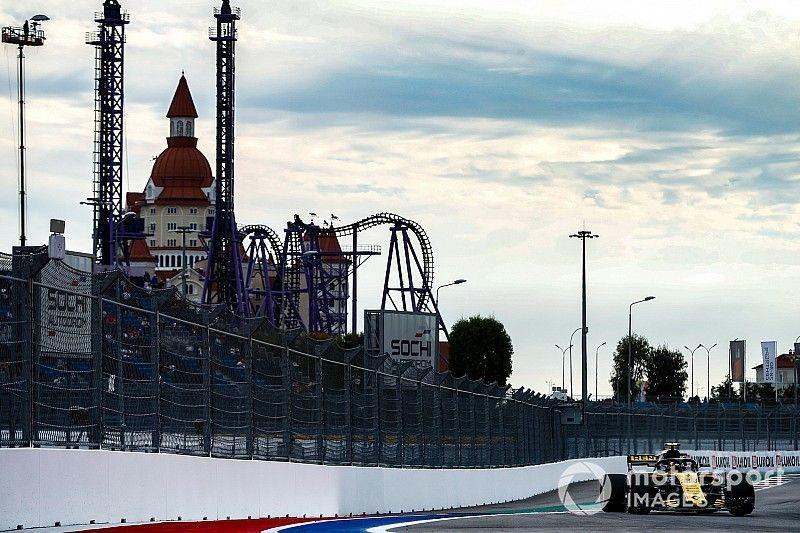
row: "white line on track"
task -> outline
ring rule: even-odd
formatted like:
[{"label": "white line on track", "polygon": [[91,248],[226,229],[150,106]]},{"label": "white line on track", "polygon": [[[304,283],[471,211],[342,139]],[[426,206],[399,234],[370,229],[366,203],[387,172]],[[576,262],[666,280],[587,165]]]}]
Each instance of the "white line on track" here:
[{"label": "white line on track", "polygon": [[569,514],[569,511],[547,511],[545,512],[515,513],[497,513],[481,515],[470,515],[446,517],[388,524],[383,526],[376,526],[366,530],[367,533],[389,533],[397,528],[409,526],[439,522],[470,519],[501,516],[539,515],[550,514]]},{"label": "white line on track", "polygon": [[761,481],[755,482],[753,485],[756,492],[783,485],[790,482],[792,480],[789,476],[783,475],[778,475],[766,479]]}]

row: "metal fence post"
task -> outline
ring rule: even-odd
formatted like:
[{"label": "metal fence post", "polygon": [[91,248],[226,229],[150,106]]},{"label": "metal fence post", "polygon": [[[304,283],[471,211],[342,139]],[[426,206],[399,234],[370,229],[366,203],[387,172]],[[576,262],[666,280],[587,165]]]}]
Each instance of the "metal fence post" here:
[{"label": "metal fence post", "polygon": [[104,432],[105,431],[103,401],[103,387],[107,385],[103,381],[102,362],[103,356],[102,352],[103,342],[103,302],[102,291],[97,291],[97,306],[92,326],[92,364],[94,387],[93,395],[94,413],[93,435],[92,440],[97,444],[98,448],[102,448]]},{"label": "metal fence post", "polygon": [[212,448],[211,442],[212,428],[211,430],[212,418],[211,393],[211,369],[213,358],[211,343],[210,323],[205,325],[206,356],[202,360],[204,403],[203,440],[203,451],[205,455],[210,456]]},{"label": "metal fence post", "polygon": [[26,333],[27,341],[23,343],[23,357],[26,362],[28,391],[26,420],[23,425],[23,432],[27,432],[27,438],[23,434],[23,440],[27,440],[29,447],[33,446],[34,441],[39,441],[39,433],[38,422],[35,418],[35,409],[34,396],[37,388],[35,384],[35,363],[37,359],[38,350],[34,349],[35,341],[34,296],[34,286],[32,275],[28,280],[28,289],[26,292],[27,302],[21,306],[25,311],[25,316],[28,322],[25,329]]},{"label": "metal fence post", "polygon": [[291,434],[292,406],[292,385],[290,371],[291,373],[291,363],[289,355],[289,346],[288,333],[284,331],[283,340],[284,344],[282,352],[281,362],[282,380],[282,386],[285,397],[284,407],[283,428],[283,439],[286,457],[289,462],[293,461],[291,452],[292,444]]},{"label": "metal fence post", "polygon": [[346,406],[344,412],[346,432],[345,439],[345,461],[352,466],[353,462],[353,430],[352,401],[352,363],[353,356],[345,351],[344,384],[344,398]]},{"label": "metal fence post", "polygon": [[317,383],[315,387],[316,405],[318,414],[317,423],[317,438],[316,436],[317,459],[324,464],[326,460],[326,441],[325,437],[327,433],[325,406],[325,391],[323,369],[321,356],[315,353],[312,360],[315,368],[315,374],[317,379]]},{"label": "metal fence post", "polygon": [[246,357],[246,364],[245,369],[248,393],[247,396],[247,405],[248,407],[246,415],[247,434],[246,437],[246,452],[249,458],[253,459],[255,448],[255,424],[254,415],[255,403],[254,398],[255,394],[253,384],[254,361],[253,338],[253,329],[248,330],[248,342],[249,352]]},{"label": "metal fence post", "polygon": [[441,392],[441,381],[439,381],[436,386],[434,393],[434,432],[436,455],[438,459],[437,464],[432,464],[432,466],[444,467],[444,437],[442,428],[443,420],[443,410]]},{"label": "metal fence post", "polygon": [[383,453],[382,430],[381,416],[383,403],[381,392],[381,385],[380,387],[381,376],[377,368],[374,370],[375,382],[376,406],[376,434],[377,456],[377,463],[378,465],[382,464]]},{"label": "metal fence post", "polygon": [[151,352],[153,372],[155,383],[155,427],[153,428],[152,447],[158,452],[160,452],[161,446],[161,349],[161,329],[160,324],[161,320],[159,308],[157,306],[154,318],[154,348]]}]

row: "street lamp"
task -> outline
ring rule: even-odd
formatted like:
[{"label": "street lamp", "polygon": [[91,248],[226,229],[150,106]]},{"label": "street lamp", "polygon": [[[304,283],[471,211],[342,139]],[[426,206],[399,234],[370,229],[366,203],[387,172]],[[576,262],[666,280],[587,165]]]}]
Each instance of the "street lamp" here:
[{"label": "street lamp", "polygon": [[709,348],[701,344],[700,347],[703,347],[707,352],[707,403],[711,402],[710,401],[710,389],[711,391],[710,384],[710,350],[717,346],[717,342]]},{"label": "street lamp", "polygon": [[629,307],[629,321],[628,344],[628,363],[627,368],[628,372],[627,395],[627,400],[628,410],[631,410],[631,385],[632,363],[632,309],[634,305],[655,299],[655,296],[648,296],[645,298],[631,303]]},{"label": "street lamp", "polygon": [[702,346],[703,345],[699,344],[698,345],[695,349],[691,349],[687,346],[685,344],[684,348],[689,351],[691,352],[691,390],[690,399],[694,397],[694,381],[693,362],[694,352]]},{"label": "street lamp", "polygon": [[41,23],[50,19],[45,15],[39,14],[24,22],[23,27],[2,27],[2,43],[18,45],[18,94],[19,116],[19,206],[20,226],[20,246],[26,246],[26,191],[25,120],[25,63],[24,46],[42,46],[46,38],[43,30],[39,29]]},{"label": "street lamp", "polygon": [[586,311],[586,304],[587,300],[586,293],[586,240],[600,237],[587,230],[583,230],[569,236],[571,238],[579,238],[582,242],[582,405],[585,410],[588,395],[587,356],[587,338]]},{"label": "street lamp", "polygon": [[190,226],[179,226],[174,230],[170,230],[171,233],[180,233],[182,236],[182,270],[181,274],[182,284],[182,293],[185,299],[187,296],[187,285],[186,278],[187,274],[186,269],[186,233],[195,233],[199,230]]},{"label": "street lamp", "polygon": [[605,341],[598,346],[597,345],[596,352],[596,361],[595,368],[596,372],[595,395],[595,401],[599,401],[598,398],[599,398],[598,393],[598,356],[599,348],[607,344]]},{"label": "street lamp", "polygon": [[556,343],[555,347],[560,350],[562,351],[562,390],[564,389],[565,385],[565,352],[573,346],[571,345],[567,348],[563,348],[563,349],[557,344]]},{"label": "street lamp", "polygon": [[438,286],[436,290],[436,306],[438,310],[438,305],[439,299],[438,295],[439,293],[439,289],[450,286],[464,283],[468,280],[465,279],[457,279],[452,282]]},{"label": "street lamp", "polygon": [[569,356],[570,366],[570,393],[574,399],[573,378],[572,351],[573,343],[572,341],[574,334],[582,329],[581,327],[575,329],[572,333],[570,337],[569,353],[570,357]]},{"label": "street lamp", "polygon": [[795,341],[794,346],[793,355],[794,377],[794,406],[796,410],[798,406],[798,371],[797,360],[798,356],[796,348],[797,348],[798,342],[800,342],[800,336],[798,336]]}]

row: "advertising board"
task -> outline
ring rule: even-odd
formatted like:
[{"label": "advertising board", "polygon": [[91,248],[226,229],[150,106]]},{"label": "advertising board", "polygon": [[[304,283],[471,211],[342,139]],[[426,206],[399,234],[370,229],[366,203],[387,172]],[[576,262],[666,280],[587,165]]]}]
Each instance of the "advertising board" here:
[{"label": "advertising board", "polygon": [[761,347],[763,358],[763,383],[775,383],[776,379],[776,363],[777,341],[761,341]]},{"label": "advertising board", "polygon": [[35,286],[38,320],[39,348],[42,354],[82,356],[91,354],[91,344],[92,302],[91,297],[92,279],[90,274],[72,269],[63,265],[58,261],[51,261],[40,272],[40,283]]},{"label": "advertising board", "polygon": [[365,349],[370,353],[386,354],[396,361],[405,362],[412,362],[421,366],[427,366],[438,367],[438,326],[437,315],[432,313],[418,313],[398,311],[376,311],[365,311]]}]

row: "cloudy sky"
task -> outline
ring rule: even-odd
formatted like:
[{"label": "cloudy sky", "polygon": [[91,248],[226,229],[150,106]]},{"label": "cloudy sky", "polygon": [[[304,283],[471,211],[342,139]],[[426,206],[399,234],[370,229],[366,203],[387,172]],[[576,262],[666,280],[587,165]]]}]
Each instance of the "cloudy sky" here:
[{"label": "cloudy sky", "polygon": [[[267,1],[243,0],[237,68],[237,221],[282,228],[294,213],[334,213],[345,223],[385,210],[419,221],[432,239],[436,261],[435,285],[463,276],[469,283],[441,290],[441,309],[449,324],[462,316],[492,314],[504,323],[515,345],[513,383],[544,391],[549,380],[561,383],[561,351],[580,322],[580,243],[567,235],[585,227],[602,236],[588,243],[590,391],[594,391],[594,350],[600,343],[600,395],[609,394],[609,360],[614,345],[627,331],[628,303],[652,294],[658,299],[635,307],[634,331],[672,347],[720,344],[711,353],[711,384],[724,379],[728,341],[737,337],[748,340],[748,367],[758,363],[760,340],[775,339],[784,353],[800,333],[797,308],[800,209],[795,205],[800,175],[800,4],[793,2],[604,2],[440,0],[317,0]],[[49,15],[47,46],[28,51],[29,239],[45,242],[49,217],[66,218],[69,249],[90,250],[91,211],[78,203],[91,193],[94,50],[82,42],[101,0],[0,0],[0,21],[13,25],[40,11]],[[130,0],[123,3],[131,15],[126,52],[126,189],[141,191],[169,130],[165,114],[181,71],[185,71],[199,111],[200,147],[213,163],[214,47],[206,38],[213,0]],[[15,49],[5,46],[1,65],[0,141],[2,249],[8,250],[17,240]],[[385,256],[368,261],[361,273],[359,302],[368,307],[378,306]],[[706,354],[696,351],[696,391],[705,394]],[[390,232],[376,229],[360,241],[387,246]],[[580,389],[579,335],[575,335],[575,388]]]}]

